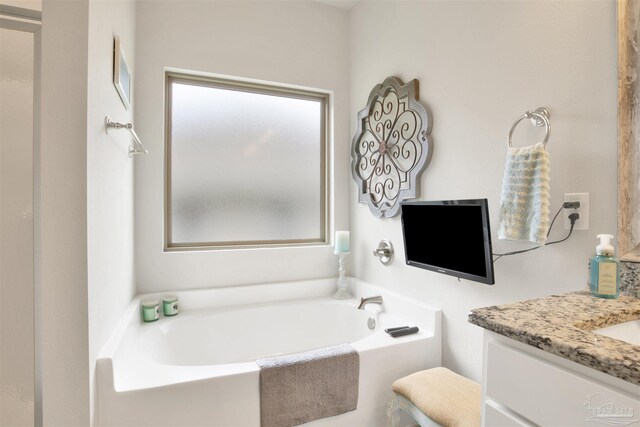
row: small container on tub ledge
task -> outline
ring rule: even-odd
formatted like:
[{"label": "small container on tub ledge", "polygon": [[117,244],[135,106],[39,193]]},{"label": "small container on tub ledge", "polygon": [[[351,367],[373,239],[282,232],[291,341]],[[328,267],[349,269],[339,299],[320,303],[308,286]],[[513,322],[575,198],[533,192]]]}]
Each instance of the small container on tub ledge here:
[{"label": "small container on tub ledge", "polygon": [[163,298],[163,312],[165,316],[172,316],[177,315],[179,311],[178,308],[178,297],[173,295],[165,295]]},{"label": "small container on tub ledge", "polygon": [[153,322],[159,319],[159,300],[146,300],[141,303],[142,318],[144,322]]}]

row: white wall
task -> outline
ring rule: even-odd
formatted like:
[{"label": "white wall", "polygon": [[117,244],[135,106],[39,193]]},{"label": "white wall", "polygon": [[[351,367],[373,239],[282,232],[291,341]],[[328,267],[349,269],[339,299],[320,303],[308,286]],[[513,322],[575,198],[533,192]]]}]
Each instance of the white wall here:
[{"label": "white wall", "polygon": [[34,272],[33,172],[34,60],[34,37],[33,33],[0,28],[0,100],[0,156],[0,288],[0,378],[0,425],[27,426],[34,424]]},{"label": "white wall", "polygon": [[[554,214],[561,204],[564,192],[590,192],[590,231],[575,232],[569,241],[527,254],[503,258],[496,262],[496,285],[488,286],[405,266],[400,218],[375,220],[366,205],[358,204],[355,183],[351,183],[351,229],[354,240],[352,270],[358,278],[396,290],[441,307],[444,315],[443,365],[477,380],[481,375],[482,330],[466,322],[470,308],[585,288],[587,260],[596,245],[595,233],[616,233],[616,40],[615,1],[586,2],[528,1],[494,2],[432,1],[360,2],[350,13],[351,69],[351,136],[355,131],[355,114],[365,106],[370,89],[389,75],[420,80],[420,98],[432,109],[434,150],[430,165],[422,175],[420,200],[489,198],[494,253],[522,248],[525,244],[496,240],[497,216],[506,149],[506,136],[514,121],[527,110],[546,105],[551,113],[552,135],[548,146],[551,158],[551,203]],[[381,238],[390,238],[398,253],[393,265],[385,268],[370,253]],[[521,132],[513,142],[522,146],[534,133]],[[565,235],[561,221],[550,236],[554,240]],[[452,256],[465,256],[462,249]]]},{"label": "white wall", "polygon": [[35,251],[40,254],[40,263],[36,270],[37,295],[36,352],[41,388],[35,392],[42,395],[42,421],[45,426],[85,426],[89,424],[89,349],[87,273],[87,113],[88,25],[89,1],[62,1],[44,0],[43,5],[41,108],[41,147],[35,158],[40,158],[39,195],[36,200],[40,213],[40,225],[36,219],[36,242],[41,242]]},{"label": "white wall", "polygon": [[125,109],[113,84],[113,58],[114,36],[119,36],[131,71],[135,79],[135,2],[131,0],[110,1],[92,0],[89,8],[88,79],[87,134],[87,223],[89,334],[89,364],[91,395],[91,418],[94,423],[98,416],[94,404],[96,390],[95,377],[95,365],[97,356],[126,308],[135,294],[133,240],[133,187],[134,165],[137,160],[128,158],[128,148],[131,142],[131,135],[123,130],[111,132],[108,136],[104,130],[105,116],[122,123],[134,122],[133,111]]},{"label": "white wall", "polygon": [[135,244],[136,274],[139,292],[146,292],[170,289],[199,288],[336,276],[337,263],[331,246],[295,248],[227,250],[163,253],[164,71],[167,67],[277,82],[334,91],[336,150],[334,154],[335,180],[334,192],[336,205],[333,217],[337,230],[348,227],[348,150],[349,126],[348,11],[313,2],[139,1],[137,7],[135,106],[136,130],[150,152],[136,164]]},{"label": "white wall", "polygon": [[131,1],[106,2],[98,0],[65,2],[45,0],[43,5],[41,134],[39,196],[41,225],[38,237],[41,261],[37,277],[39,293],[38,298],[37,341],[40,366],[43,424],[53,426],[88,426],[94,418],[94,379],[95,359],[119,318],[135,293],[133,278],[133,162],[127,156],[128,139],[125,133],[104,135],[104,116],[124,122],[132,121],[132,112],[124,110],[113,84],[113,35],[120,35],[127,52],[130,66],[134,66],[135,4]]}]

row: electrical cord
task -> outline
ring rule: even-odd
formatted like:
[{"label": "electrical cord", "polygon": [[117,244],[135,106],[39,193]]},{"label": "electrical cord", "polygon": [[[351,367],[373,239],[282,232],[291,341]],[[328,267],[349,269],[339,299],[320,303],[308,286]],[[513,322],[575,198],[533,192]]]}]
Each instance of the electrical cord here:
[{"label": "electrical cord", "polygon": [[[566,241],[571,235],[574,228],[576,222],[579,218],[579,213],[571,213],[569,217],[571,224],[569,232],[565,238],[556,241],[550,242],[545,245],[522,250],[514,251],[500,254],[498,253],[492,254],[498,257],[493,259],[492,263],[494,263],[501,258],[505,256],[509,256],[523,253],[528,252],[539,249],[543,247],[548,246]],[[573,202],[567,203],[566,201],[561,208],[557,212],[554,217],[550,225],[547,233],[547,237],[549,236],[554,223],[560,213],[563,209],[568,208],[579,208],[579,201],[577,205]]]},{"label": "electrical cord", "polygon": [[[513,255],[518,253],[522,253],[531,251],[536,250],[542,247],[543,246],[537,246],[537,247],[516,251],[506,253],[502,254],[498,253],[493,254],[498,256],[499,257],[494,260],[494,262],[498,259],[503,256]],[[550,224],[546,237],[548,237],[549,236],[553,226],[559,214],[563,211],[564,207],[564,204],[557,212],[553,218]]]}]

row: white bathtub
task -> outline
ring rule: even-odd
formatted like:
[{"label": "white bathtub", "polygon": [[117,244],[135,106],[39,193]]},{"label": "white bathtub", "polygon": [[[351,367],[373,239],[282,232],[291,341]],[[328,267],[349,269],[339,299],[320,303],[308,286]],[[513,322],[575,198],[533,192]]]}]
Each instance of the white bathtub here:
[{"label": "white bathtub", "polygon": [[[419,370],[441,365],[440,311],[426,304],[400,296],[375,286],[351,279],[351,288],[357,296],[383,295],[384,306],[368,305],[365,310],[355,310],[355,300],[335,301],[328,297],[335,285],[335,279],[313,281],[182,292],[176,293],[180,299],[180,315],[145,324],[140,321],[138,297],[134,301],[102,352],[97,364],[98,416],[100,426],[181,426],[260,427],[259,370],[255,359],[311,350],[347,342],[352,344],[360,353],[360,375],[358,409],[350,413],[312,422],[308,426],[332,426],[367,427],[384,426],[386,402],[391,398],[391,383],[397,378]],[[384,332],[385,328],[404,325],[419,326],[420,333],[393,339]],[[375,330],[368,329],[368,318],[375,318]],[[282,294],[296,299],[281,300]]]}]

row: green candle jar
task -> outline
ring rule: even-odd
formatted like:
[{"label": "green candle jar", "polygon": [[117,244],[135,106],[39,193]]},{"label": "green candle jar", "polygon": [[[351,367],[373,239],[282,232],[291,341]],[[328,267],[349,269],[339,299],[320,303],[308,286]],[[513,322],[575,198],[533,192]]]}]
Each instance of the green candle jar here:
[{"label": "green candle jar", "polygon": [[178,297],[171,295],[165,295],[163,298],[163,312],[165,316],[173,316],[178,314]]},{"label": "green candle jar", "polygon": [[151,322],[155,321],[159,319],[159,301],[155,300],[146,300],[141,303],[142,318],[144,322]]}]

